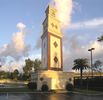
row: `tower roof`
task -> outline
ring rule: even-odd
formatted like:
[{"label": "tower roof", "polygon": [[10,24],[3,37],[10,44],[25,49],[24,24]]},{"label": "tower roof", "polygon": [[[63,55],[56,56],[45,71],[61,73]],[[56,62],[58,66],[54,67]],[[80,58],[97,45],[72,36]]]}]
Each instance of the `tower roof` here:
[{"label": "tower roof", "polygon": [[53,7],[50,5],[49,4],[45,12],[47,17],[48,15],[48,14],[52,16],[53,17],[57,16],[56,15],[57,10]]}]

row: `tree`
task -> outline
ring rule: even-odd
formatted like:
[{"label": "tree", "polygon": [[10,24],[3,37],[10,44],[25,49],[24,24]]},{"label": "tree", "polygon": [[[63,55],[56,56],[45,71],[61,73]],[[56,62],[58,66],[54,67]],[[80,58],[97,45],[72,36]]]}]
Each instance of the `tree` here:
[{"label": "tree", "polygon": [[14,74],[18,75],[19,73],[18,69],[15,69],[14,72]]},{"label": "tree", "polygon": [[26,59],[25,62],[25,66],[23,67],[24,75],[22,75],[28,78],[30,75],[30,73],[33,67],[34,67],[35,71],[40,70],[41,66],[41,61],[39,59],[35,59],[35,61],[33,61],[30,59]]},{"label": "tree", "polygon": [[93,70],[99,72],[100,72],[101,75],[102,68],[101,70],[102,64],[103,63],[99,60],[98,61],[97,59],[93,65]]},{"label": "tree", "polygon": [[19,74],[19,72],[16,68],[13,73],[14,79],[17,79]]},{"label": "tree", "polygon": [[5,79],[8,78],[8,73],[4,71],[0,71],[0,77],[1,79]]},{"label": "tree", "polygon": [[81,82],[81,87],[82,85],[82,78],[83,70],[89,68],[88,59],[84,58],[78,58],[80,59],[75,59],[74,61],[74,65],[72,69],[75,70],[80,70],[80,74]]},{"label": "tree", "polygon": [[41,69],[41,61],[39,59],[35,59],[34,63],[33,61],[34,66],[33,66],[36,72],[37,71]]},{"label": "tree", "polygon": [[23,68],[24,74],[28,76],[29,76],[31,69],[32,71],[33,61],[30,59],[26,59],[25,62],[25,66]]},{"label": "tree", "polygon": [[103,36],[102,34],[99,38],[98,36],[98,41],[101,42],[103,41]]}]

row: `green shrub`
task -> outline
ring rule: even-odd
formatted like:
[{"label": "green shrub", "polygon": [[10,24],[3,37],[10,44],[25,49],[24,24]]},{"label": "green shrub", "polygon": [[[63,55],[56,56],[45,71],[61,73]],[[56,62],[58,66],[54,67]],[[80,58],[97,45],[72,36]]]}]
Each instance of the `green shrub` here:
[{"label": "green shrub", "polygon": [[43,84],[45,85],[42,85],[41,89],[44,93],[44,91],[48,91],[49,89],[47,84]]},{"label": "green shrub", "polygon": [[28,88],[32,90],[37,90],[37,83],[35,82],[29,82],[28,84]]},{"label": "green shrub", "polygon": [[66,86],[66,90],[68,91],[72,91],[73,89],[73,85],[71,83],[67,83]]}]

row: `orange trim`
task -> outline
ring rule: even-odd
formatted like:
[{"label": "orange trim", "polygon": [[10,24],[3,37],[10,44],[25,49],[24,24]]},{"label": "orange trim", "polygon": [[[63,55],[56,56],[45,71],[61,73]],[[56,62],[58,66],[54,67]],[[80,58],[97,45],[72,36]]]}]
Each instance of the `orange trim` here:
[{"label": "orange trim", "polygon": [[49,34],[57,38],[61,39],[61,37],[49,32]]},{"label": "orange trim", "polygon": [[[58,71],[63,70],[63,59],[62,56],[63,58],[62,53],[62,38],[61,37],[49,32],[48,33],[48,68],[49,70],[53,70]],[[60,39],[60,44],[61,42],[60,46],[61,50],[60,48],[61,56],[61,66],[60,67],[62,68],[54,68],[49,65],[51,65],[50,62],[51,57],[50,56],[50,35],[51,35],[55,37]]]},{"label": "orange trim", "polygon": [[58,71],[62,71],[62,69],[60,68],[50,68],[50,70]]},{"label": "orange trim", "polygon": [[63,55],[62,44],[62,39],[60,40],[61,44],[61,68],[63,71]]},{"label": "orange trim", "polygon": [[47,49],[48,55],[48,59],[47,57],[48,61],[47,64],[48,62],[48,68],[50,71],[50,34],[48,32],[48,51]]}]

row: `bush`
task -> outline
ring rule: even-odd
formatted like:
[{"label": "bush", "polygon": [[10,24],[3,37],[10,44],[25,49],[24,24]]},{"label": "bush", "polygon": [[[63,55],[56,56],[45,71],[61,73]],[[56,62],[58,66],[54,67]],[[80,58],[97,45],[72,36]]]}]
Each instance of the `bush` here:
[{"label": "bush", "polygon": [[45,85],[42,85],[41,90],[44,91],[48,91],[49,89],[47,84],[43,84]]},{"label": "bush", "polygon": [[66,88],[67,91],[72,91],[73,89],[73,85],[71,83],[67,83]]},{"label": "bush", "polygon": [[29,82],[28,84],[28,88],[32,90],[37,90],[37,83],[35,82]]}]

